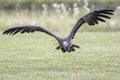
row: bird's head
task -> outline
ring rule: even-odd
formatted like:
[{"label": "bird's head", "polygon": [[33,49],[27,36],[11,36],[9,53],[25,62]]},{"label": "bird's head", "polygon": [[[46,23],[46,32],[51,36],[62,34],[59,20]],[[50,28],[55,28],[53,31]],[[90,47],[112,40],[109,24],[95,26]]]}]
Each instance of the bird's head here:
[{"label": "bird's head", "polygon": [[63,46],[67,48],[69,44],[67,41],[64,41],[63,44]]},{"label": "bird's head", "polygon": [[61,48],[63,52],[70,51],[71,47],[72,46],[70,42],[66,41],[63,41]]}]

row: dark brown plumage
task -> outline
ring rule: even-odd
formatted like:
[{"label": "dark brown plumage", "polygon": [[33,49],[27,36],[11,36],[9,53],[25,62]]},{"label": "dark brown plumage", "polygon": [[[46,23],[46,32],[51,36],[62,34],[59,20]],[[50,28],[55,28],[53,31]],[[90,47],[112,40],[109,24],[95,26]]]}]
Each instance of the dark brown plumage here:
[{"label": "dark brown plumage", "polygon": [[27,32],[28,33],[38,31],[43,32],[47,34],[52,36],[58,41],[59,45],[56,49],[61,49],[63,53],[64,52],[69,51],[67,52],[75,51],[74,47],[75,49],[75,47],[78,48],[79,48],[79,46],[72,44],[71,41],[74,37],[79,28],[83,25],[82,24],[86,23],[91,26],[92,24],[92,26],[99,23],[100,22],[104,22],[106,21],[102,18],[112,19],[107,15],[113,15],[114,10],[109,10],[105,9],[107,10],[96,10],[87,14],[84,16],[80,18],[71,31],[67,37],[63,38],[61,38],[57,36],[53,33],[46,29],[39,26],[33,26],[29,25],[27,26],[23,26],[11,28],[3,32],[3,34],[7,34],[11,35],[9,34],[14,35],[18,33],[18,32],[23,33]]}]

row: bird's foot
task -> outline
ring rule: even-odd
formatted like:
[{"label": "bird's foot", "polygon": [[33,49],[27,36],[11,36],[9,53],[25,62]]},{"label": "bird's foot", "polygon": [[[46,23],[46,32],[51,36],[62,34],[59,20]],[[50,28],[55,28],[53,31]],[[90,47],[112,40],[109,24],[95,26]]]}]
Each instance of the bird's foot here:
[{"label": "bird's foot", "polygon": [[60,48],[60,46],[57,46],[56,49],[59,50]]},{"label": "bird's foot", "polygon": [[57,46],[56,49],[58,50],[62,49],[60,50],[64,53],[67,51],[65,50],[59,46]]},{"label": "bird's foot", "polygon": [[80,48],[80,47],[76,45],[72,45],[70,50],[67,52],[75,51],[74,47],[75,48]]},{"label": "bird's foot", "polygon": [[78,45],[74,45],[73,43],[72,47],[75,48],[73,47],[80,48]]}]

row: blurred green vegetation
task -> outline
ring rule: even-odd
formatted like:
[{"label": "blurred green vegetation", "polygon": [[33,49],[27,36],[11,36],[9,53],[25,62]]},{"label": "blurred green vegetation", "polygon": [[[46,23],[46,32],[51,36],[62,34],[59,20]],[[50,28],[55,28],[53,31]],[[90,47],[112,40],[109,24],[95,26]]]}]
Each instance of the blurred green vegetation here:
[{"label": "blurred green vegetation", "polygon": [[[54,31],[65,31],[70,31],[70,30],[75,24],[79,18],[89,12],[84,7],[84,0],[0,0],[0,29],[1,27],[0,31],[4,30],[11,27],[23,25],[32,25],[30,24],[39,25],[45,27]],[[82,25],[85,27],[81,27],[80,31],[120,31],[119,20],[120,16],[119,11],[117,14],[116,12],[114,16],[110,16],[113,18],[111,20],[107,20],[106,23],[102,23],[93,27],[88,27],[88,25]],[[120,0],[88,0],[89,2],[88,6],[86,7],[90,8],[89,5],[94,4],[95,6],[95,8],[100,9],[103,7],[106,8],[114,8],[115,5],[117,6],[119,4]],[[69,10],[59,8],[55,8],[55,10],[49,11],[49,6],[48,6],[50,3],[52,7],[52,5],[55,3],[61,3],[59,4],[56,5],[60,5],[59,6],[63,3],[66,5],[62,7],[64,8],[68,7],[67,3],[68,4],[74,8],[71,8],[71,12],[69,12]],[[43,4],[48,4],[48,5],[45,5],[43,10],[40,10]],[[75,4],[76,3],[79,5],[75,6]],[[77,8],[77,10],[73,10]],[[63,30],[63,26],[64,26],[64,30]],[[115,4],[114,5],[110,5],[113,4]],[[105,4],[100,4],[103,3]],[[75,7],[72,6],[74,5]],[[47,11],[46,9],[47,6]],[[106,4],[108,5],[105,5]]]},{"label": "blurred green vegetation", "polygon": [[[56,40],[55,42],[52,37],[42,34],[37,33],[31,34],[17,35],[12,37],[3,35],[2,34],[6,29],[11,28],[16,26],[29,25],[37,25],[43,27],[52,31],[56,34],[63,37],[64,36],[68,35],[69,32],[75,24],[80,17],[83,16],[88,13],[87,9],[84,9],[83,6],[84,4],[79,2],[79,6],[81,5],[80,9],[76,11],[73,11],[73,15],[69,12],[65,12],[59,9],[54,11],[50,12],[46,9],[42,11],[35,9],[41,9],[41,5],[46,4],[53,5],[53,3],[65,3],[65,5],[69,4],[71,6],[79,0],[0,0],[0,55],[0,80],[55,80],[119,80],[120,78],[120,54],[119,56],[120,50],[120,31],[120,14],[119,10],[115,12],[115,15],[111,16],[111,19],[105,21],[107,22],[103,23],[102,22],[98,25],[93,26],[89,26],[85,24],[80,28],[78,33],[73,41],[75,44],[79,44],[81,48],[77,50],[71,54],[61,54],[61,51],[54,50],[57,44]],[[120,0],[89,0],[90,4],[94,4],[96,9],[107,8],[113,8],[120,4]],[[97,32],[97,31],[101,31],[102,32]],[[80,0],[83,1],[85,0]]]},{"label": "blurred green vegetation", "polygon": [[[10,9],[8,10],[13,9],[19,8],[17,9],[21,8],[24,9],[28,8],[26,9],[31,9],[31,7],[35,6],[35,8],[40,8],[42,4],[46,4],[51,5],[54,3],[62,3],[66,4],[70,6],[72,6],[72,4],[77,3],[80,5],[78,6],[82,6],[84,1],[85,0],[0,0],[0,9]],[[90,4],[94,4],[96,7],[97,8],[101,7],[104,8],[102,7],[106,8],[110,7],[111,8],[118,6],[119,6],[120,0],[89,0]]]},{"label": "blurred green vegetation", "polygon": [[[107,33],[99,32],[86,32],[80,33],[78,32],[73,42],[76,44],[80,45],[80,49],[76,49],[76,51],[71,53],[63,53],[60,51],[55,50],[56,45],[57,47],[57,42],[51,37],[47,35],[37,32],[36,33],[30,34],[18,34],[14,36],[9,36],[1,35],[0,38],[0,80],[119,80],[120,78],[120,32],[105,32]],[[66,32],[56,32],[56,34],[62,35],[66,35],[68,33]]]},{"label": "blurred green vegetation", "polygon": [[[0,12],[0,31],[2,31],[2,32],[8,28],[17,26],[28,25],[36,25],[41,26],[48,29],[52,31],[63,32],[69,32],[76,23],[80,17],[81,17],[88,13],[84,8],[80,13],[74,16],[75,15],[71,15],[69,14],[65,15],[64,13],[55,13],[43,14],[38,11],[29,11],[25,10],[13,12],[4,12],[6,11]],[[90,26],[87,24],[82,25],[82,27],[78,30],[83,31],[101,31],[105,32],[110,31],[120,31],[120,22],[119,24],[120,14],[116,12],[115,11],[115,15],[112,15],[110,20],[106,19],[105,18],[106,22],[104,23],[100,22],[100,24],[94,26]],[[63,28],[64,26],[64,30]]]}]

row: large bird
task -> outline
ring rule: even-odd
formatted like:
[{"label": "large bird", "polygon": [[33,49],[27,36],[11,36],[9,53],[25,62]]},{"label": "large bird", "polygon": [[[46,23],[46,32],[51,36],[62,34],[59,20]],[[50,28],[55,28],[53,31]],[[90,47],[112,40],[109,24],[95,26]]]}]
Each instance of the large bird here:
[{"label": "large bird", "polygon": [[22,33],[28,33],[32,32],[31,33],[36,31],[43,32],[53,37],[58,41],[59,45],[59,46],[56,47],[57,50],[61,49],[63,53],[64,52],[68,52],[75,51],[75,48],[79,48],[79,46],[72,44],[71,40],[73,39],[76,33],[81,26],[85,23],[87,23],[90,27],[92,24],[92,26],[99,23],[100,20],[100,22],[104,22],[106,21],[102,18],[112,19],[107,15],[113,15],[114,10],[108,9],[104,9],[106,10],[96,10],[91,12],[80,18],[72,29],[67,37],[63,38],[61,38],[55,35],[55,34],[48,30],[42,27],[38,26],[26,25],[28,26],[21,26],[8,29],[2,33],[5,34],[14,35],[19,32]]}]

